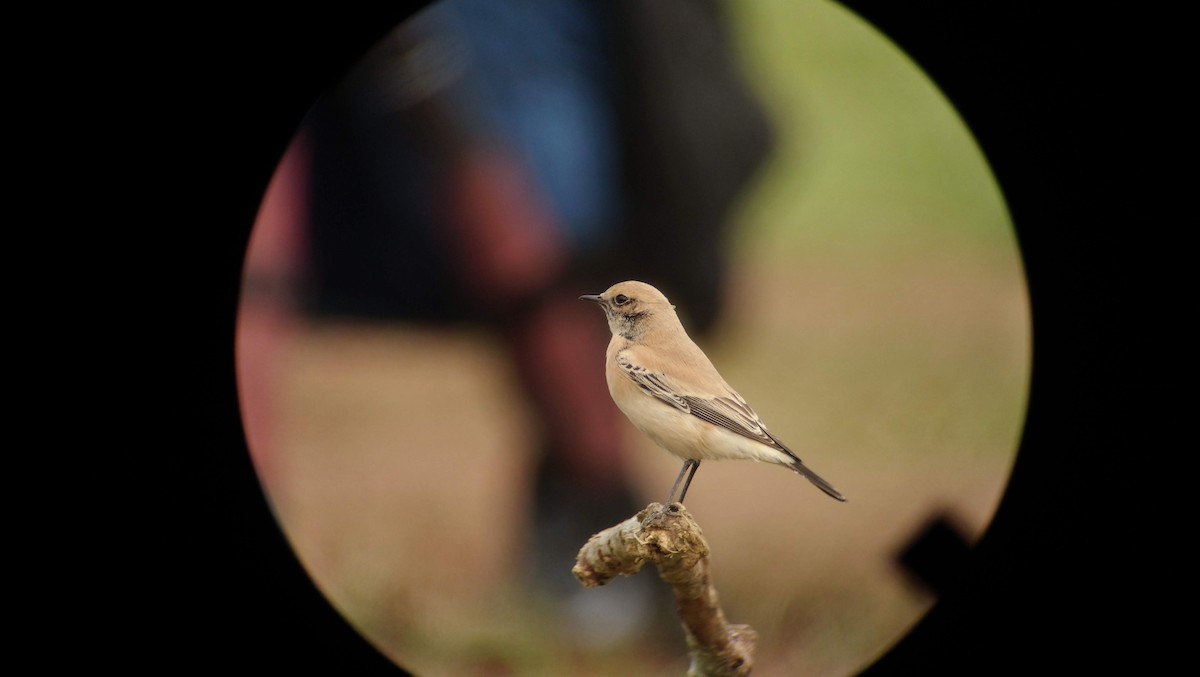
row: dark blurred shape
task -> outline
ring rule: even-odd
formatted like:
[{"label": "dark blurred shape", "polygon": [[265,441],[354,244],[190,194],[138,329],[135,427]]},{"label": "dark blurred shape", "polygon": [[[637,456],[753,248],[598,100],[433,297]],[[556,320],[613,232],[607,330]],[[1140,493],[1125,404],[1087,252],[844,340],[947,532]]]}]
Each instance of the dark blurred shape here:
[{"label": "dark blurred shape", "polygon": [[930,519],[897,555],[897,561],[914,582],[935,596],[941,596],[954,591],[963,581],[970,554],[970,546],[961,531],[947,515],[936,515]]},{"label": "dark blurred shape", "polygon": [[619,46],[614,55],[622,76],[619,101],[623,131],[623,168],[628,204],[621,249],[610,260],[612,282],[627,279],[643,279],[664,290],[689,318],[689,331],[703,333],[712,328],[723,305],[728,258],[725,251],[729,209],[768,154],[774,137],[770,123],[739,71],[721,3],[707,1],[671,0],[662,2],[623,0],[611,4],[618,19],[613,25]]},{"label": "dark blurred shape", "polygon": [[626,278],[644,279],[668,291],[700,334],[713,327],[722,305],[727,263],[724,247],[729,209],[767,155],[771,141],[770,124],[740,75],[718,3],[683,1],[598,3],[582,0],[493,3],[478,0],[439,2],[382,41],[314,110],[308,122],[314,144],[311,310],[317,313],[453,321],[511,312],[521,298],[564,283],[589,292]]}]

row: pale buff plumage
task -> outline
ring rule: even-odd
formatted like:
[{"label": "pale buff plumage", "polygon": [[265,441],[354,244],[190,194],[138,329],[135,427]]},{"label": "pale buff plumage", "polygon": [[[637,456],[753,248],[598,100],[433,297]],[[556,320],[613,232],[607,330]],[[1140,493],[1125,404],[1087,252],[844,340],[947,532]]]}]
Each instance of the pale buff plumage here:
[{"label": "pale buff plumage", "polygon": [[[803,476],[832,497],[845,502],[845,497],[801,462],[793,452],[769,432],[746,401],[725,381],[698,346],[689,338],[669,300],[653,286],[636,280],[617,283],[601,294],[580,296],[601,305],[613,334],[606,353],[606,378],[612,399],[634,425],[662,448],[685,461],[667,503],[675,499],[675,491],[688,469],[693,475],[701,460],[746,459],[783,465]],[[690,473],[678,499],[681,503],[692,478]]]}]

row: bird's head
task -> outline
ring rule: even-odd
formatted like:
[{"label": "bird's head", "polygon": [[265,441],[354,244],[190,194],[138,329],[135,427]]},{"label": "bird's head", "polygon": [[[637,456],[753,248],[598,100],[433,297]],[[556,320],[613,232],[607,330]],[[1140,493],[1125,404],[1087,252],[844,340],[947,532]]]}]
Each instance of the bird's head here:
[{"label": "bird's head", "polygon": [[596,302],[604,310],[612,332],[630,339],[636,339],[655,323],[665,321],[678,322],[675,312],[675,308],[659,290],[652,286],[643,282],[631,280],[617,283],[599,295],[583,295],[578,298]]}]

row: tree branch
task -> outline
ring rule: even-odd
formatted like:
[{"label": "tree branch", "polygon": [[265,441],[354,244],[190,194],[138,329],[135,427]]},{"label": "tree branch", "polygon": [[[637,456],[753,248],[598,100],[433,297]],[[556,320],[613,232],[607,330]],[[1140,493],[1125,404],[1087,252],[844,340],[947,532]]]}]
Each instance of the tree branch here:
[{"label": "tree branch", "polygon": [[708,546],[697,523],[679,502],[664,508],[660,503],[652,503],[636,515],[591,537],[579,552],[572,572],[585,587],[596,587],[607,583],[619,575],[633,576],[648,562],[657,565],[661,578],[672,587],[676,600],[676,608],[685,630],[691,658],[687,677],[743,677],[750,674],[757,634],[749,625],[729,625],[719,604],[717,592],[711,581]]}]

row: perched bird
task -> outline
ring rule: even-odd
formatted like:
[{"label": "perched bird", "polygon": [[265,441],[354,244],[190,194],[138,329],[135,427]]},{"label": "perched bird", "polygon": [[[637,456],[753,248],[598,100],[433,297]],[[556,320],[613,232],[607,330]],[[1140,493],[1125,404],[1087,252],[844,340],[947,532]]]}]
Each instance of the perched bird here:
[{"label": "perched bird", "polygon": [[810,469],[785,445],[770,432],[740,394],[727,384],[700,348],[690,339],[668,299],[655,287],[635,280],[617,283],[601,294],[578,297],[601,305],[613,334],[606,353],[606,380],[613,400],[636,427],[663,448],[685,461],[665,505],[673,504],[681,480],[685,482],[677,500],[682,503],[697,467],[705,459],[745,459],[774,463],[791,469],[840,502],[846,497]]}]

